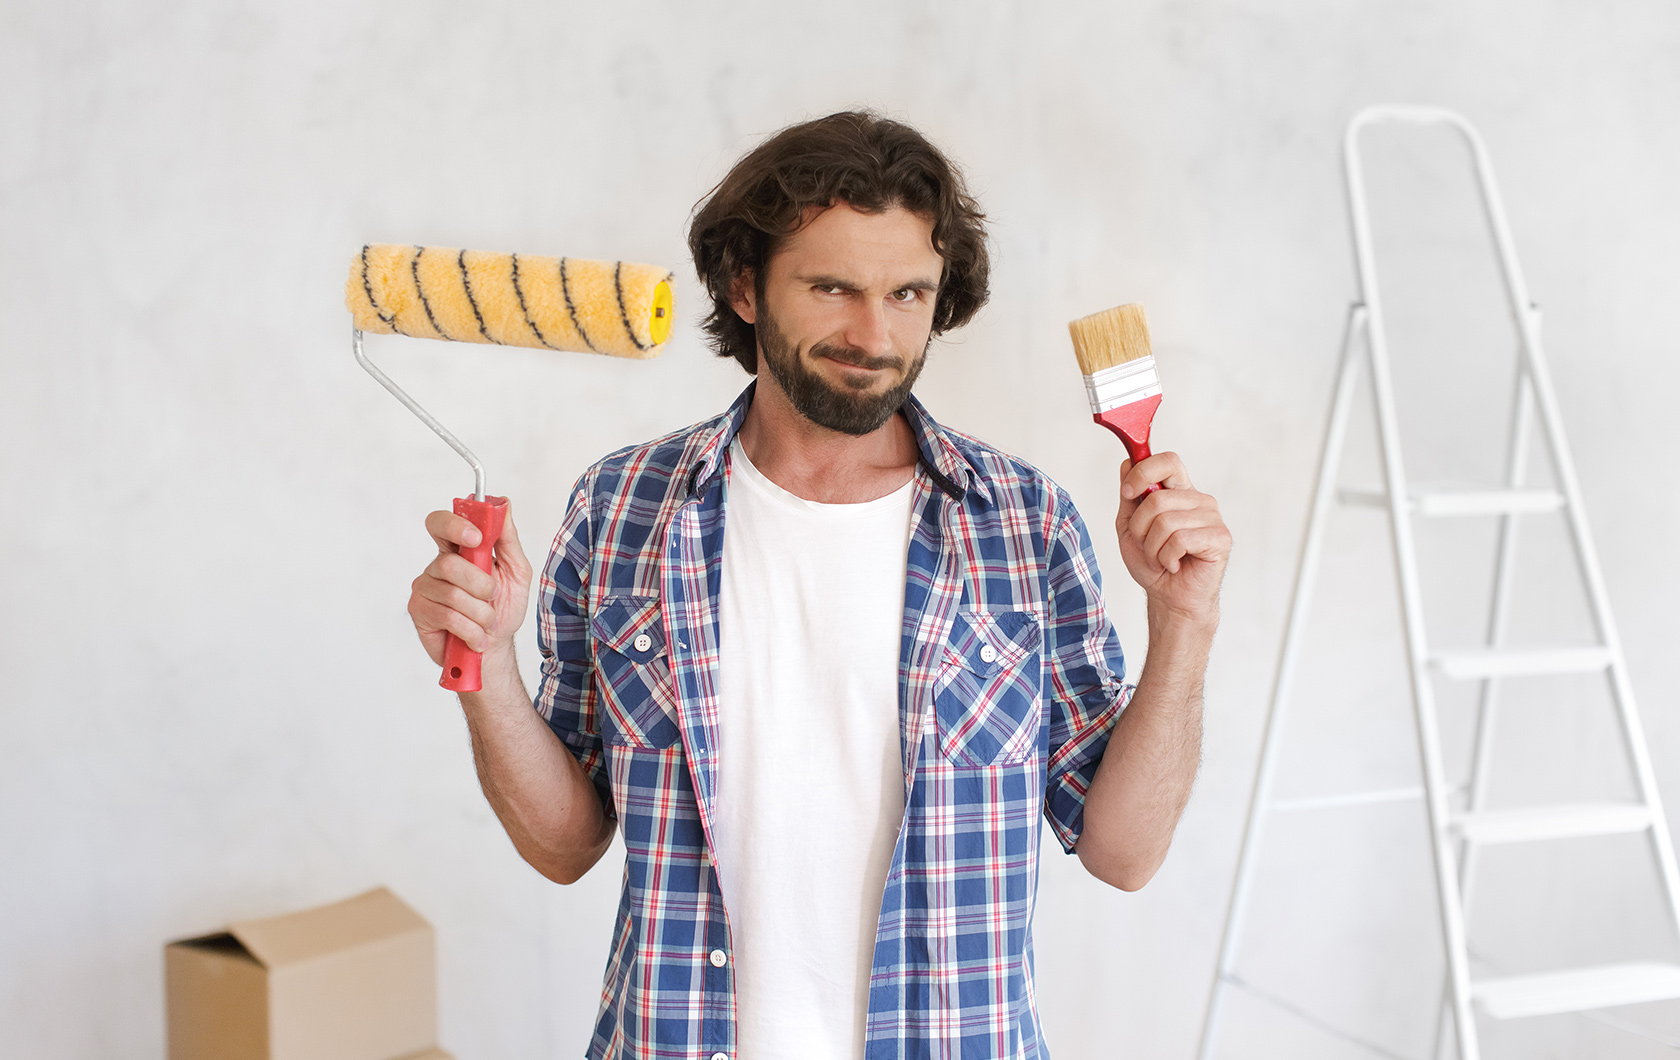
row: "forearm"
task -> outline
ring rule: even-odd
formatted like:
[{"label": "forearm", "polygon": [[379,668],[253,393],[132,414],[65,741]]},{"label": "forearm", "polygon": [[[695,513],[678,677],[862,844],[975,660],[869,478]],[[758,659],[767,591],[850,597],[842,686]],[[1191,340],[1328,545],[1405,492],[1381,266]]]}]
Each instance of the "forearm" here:
[{"label": "forearm", "polygon": [[605,814],[593,783],[574,757],[536,712],[518,670],[512,646],[485,652],[482,691],[460,695],[470,732],[475,765],[482,789],[519,853],[542,874],[562,884],[580,878],[605,852],[613,835],[613,822]]},{"label": "forearm", "polygon": [[1083,830],[1076,850],[1086,868],[1099,878],[1125,890],[1137,890],[1151,878],[1165,858],[1178,821],[1189,798],[1201,760],[1203,682],[1217,618],[1169,617],[1150,607],[1150,648],[1134,694],[1117,722],[1109,744],[1086,797]]}]

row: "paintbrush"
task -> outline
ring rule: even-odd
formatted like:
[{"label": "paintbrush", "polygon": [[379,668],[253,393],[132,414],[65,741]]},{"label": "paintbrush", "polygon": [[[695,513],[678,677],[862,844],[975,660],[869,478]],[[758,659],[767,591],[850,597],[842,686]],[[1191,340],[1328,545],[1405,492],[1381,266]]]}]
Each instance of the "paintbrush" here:
[{"label": "paintbrush", "polygon": [[[1133,302],[1070,322],[1069,329],[1095,421],[1111,430],[1123,441],[1134,466],[1151,455],[1149,436],[1153,418],[1163,396],[1152,353],[1147,322],[1141,305]],[[1161,488],[1153,483],[1144,493]]]}]

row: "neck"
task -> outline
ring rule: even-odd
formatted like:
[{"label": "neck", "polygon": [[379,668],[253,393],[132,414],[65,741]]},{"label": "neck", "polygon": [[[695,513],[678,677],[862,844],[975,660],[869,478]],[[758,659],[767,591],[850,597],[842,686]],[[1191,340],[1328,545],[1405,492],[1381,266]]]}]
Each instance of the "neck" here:
[{"label": "neck", "polygon": [[758,470],[778,486],[803,499],[826,503],[860,503],[890,494],[911,479],[918,461],[914,434],[901,412],[893,414],[883,425],[867,435],[850,435],[820,426],[799,413],[769,371],[761,369],[753,400],[738,435],[747,457]]}]

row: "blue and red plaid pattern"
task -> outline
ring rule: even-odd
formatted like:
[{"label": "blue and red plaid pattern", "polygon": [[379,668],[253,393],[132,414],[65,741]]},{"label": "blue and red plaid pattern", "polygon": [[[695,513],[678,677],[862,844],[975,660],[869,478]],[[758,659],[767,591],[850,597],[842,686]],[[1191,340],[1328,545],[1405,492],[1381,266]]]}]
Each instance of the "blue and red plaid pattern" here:
[{"label": "blue and red plaid pattern", "polygon": [[[903,408],[919,444],[899,670],[906,808],[882,898],[871,977],[866,1060],[1046,1058],[1033,991],[1031,926],[1043,821],[1070,853],[1081,832],[1085,795],[1128,695],[1120,646],[1106,613],[1089,537],[1068,496],[1034,468],[938,425],[913,397]],[[734,991],[729,922],[709,841],[717,776],[718,599],[729,447],[753,398],[750,385],[724,416],[605,458],[582,475],[543,573],[538,613],[542,676],[535,706],[591,777],[627,846],[622,893],[598,1019],[587,1054],[593,1060],[734,1059]]]}]

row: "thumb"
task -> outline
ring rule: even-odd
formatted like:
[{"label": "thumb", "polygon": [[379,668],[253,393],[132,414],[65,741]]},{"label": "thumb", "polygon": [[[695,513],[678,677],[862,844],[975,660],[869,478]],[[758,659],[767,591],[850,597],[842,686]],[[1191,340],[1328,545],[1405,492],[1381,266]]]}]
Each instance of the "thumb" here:
[{"label": "thumb", "polygon": [[1119,476],[1120,481],[1119,490],[1119,512],[1117,520],[1122,526],[1126,523],[1141,501],[1143,494],[1134,487],[1134,495],[1128,499],[1126,495],[1126,478],[1130,473],[1133,465],[1129,457],[1122,460]]},{"label": "thumb", "polygon": [[529,562],[523,550],[513,516],[511,499],[509,501],[501,532],[495,544],[495,553],[498,560],[510,564],[517,570],[523,572],[529,570]]}]

